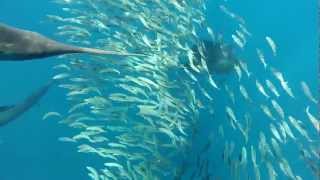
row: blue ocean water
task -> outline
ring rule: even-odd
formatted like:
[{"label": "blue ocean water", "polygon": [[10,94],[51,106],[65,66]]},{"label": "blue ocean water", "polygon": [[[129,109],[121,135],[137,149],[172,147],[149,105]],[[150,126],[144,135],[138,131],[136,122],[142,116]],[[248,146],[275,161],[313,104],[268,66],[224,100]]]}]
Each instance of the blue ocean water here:
[{"label": "blue ocean water", "polygon": [[[88,179],[85,167],[88,163],[93,164],[100,161],[92,156],[88,157],[84,154],[76,153],[76,147],[70,144],[59,142],[58,138],[72,133],[70,129],[50,120],[42,121],[42,115],[49,111],[65,112],[69,106],[65,100],[65,92],[60,89],[53,87],[38,105],[13,122],[6,126],[0,127],[0,180],[41,180],[72,179],[83,180]],[[269,35],[277,40],[278,50],[278,56],[273,60],[277,68],[286,73],[288,81],[293,89],[299,89],[301,80],[306,81],[313,90],[317,88],[317,46],[318,42],[317,33],[317,2],[313,0],[307,2],[303,1],[284,1],[268,0],[270,1],[229,2],[229,6],[235,12],[245,18],[247,26],[257,38],[253,38],[248,46],[267,48],[266,45],[261,45],[264,36]],[[12,104],[21,100],[34,90],[46,83],[54,74],[51,68],[62,60],[53,57],[44,60],[25,62],[0,62],[0,105]],[[61,7],[47,1],[35,0],[31,1],[23,0],[16,2],[8,0],[0,0],[0,21],[14,26],[36,31],[59,40],[55,35],[55,26],[46,22],[45,14],[55,14]],[[208,6],[213,8],[208,10],[209,21],[215,31],[225,34],[231,34],[228,21],[221,21],[222,17],[215,13],[218,9],[218,2],[210,2]],[[302,98],[297,102],[305,105],[290,104],[289,100],[281,102],[288,112],[296,112],[302,121],[309,121],[303,118],[304,107],[309,103]],[[207,119],[200,128],[202,132],[198,142],[200,146],[206,144],[209,132],[218,127],[213,127],[212,116],[201,117]],[[223,173],[224,169],[220,167],[219,160],[212,159],[208,153],[208,159],[214,162],[214,174],[218,174],[220,178],[228,177]],[[296,156],[293,152],[291,157],[293,169],[300,169],[301,163],[294,163]],[[215,106],[224,106],[225,99],[221,97],[216,100]],[[307,179],[312,179],[313,175],[309,172],[298,172]],[[250,61],[257,61],[256,57],[248,55],[243,55]],[[244,111],[247,107],[237,107],[238,112]],[[263,77],[267,74],[257,72],[257,77]],[[253,128],[267,128],[262,126]],[[317,108],[313,107],[313,113]],[[259,117],[253,119],[258,121]],[[211,128],[208,124],[212,124]]]},{"label": "blue ocean water", "polygon": [[[14,122],[7,126],[1,127],[0,139],[1,143],[0,180],[16,180],[21,179],[28,180],[79,179],[87,179],[87,174],[85,170],[85,166],[87,159],[82,159],[83,155],[75,152],[75,147],[68,146],[69,144],[58,142],[57,138],[61,136],[61,133],[69,130],[53,121],[42,121],[42,115],[49,110],[62,110],[67,108],[64,94],[57,88],[52,88],[39,104]],[[1,105],[13,104],[22,100],[35,90],[45,84],[51,79],[53,74],[52,67],[60,61],[54,58],[50,58],[45,61],[20,62],[18,63],[2,62],[0,66],[1,77],[0,81],[1,97]],[[1,12],[0,21],[14,26],[37,31],[52,37],[54,33],[55,27],[42,22],[46,20],[45,15],[49,13],[54,13],[58,7],[48,1],[21,1],[17,2],[4,0],[0,2]]]}]

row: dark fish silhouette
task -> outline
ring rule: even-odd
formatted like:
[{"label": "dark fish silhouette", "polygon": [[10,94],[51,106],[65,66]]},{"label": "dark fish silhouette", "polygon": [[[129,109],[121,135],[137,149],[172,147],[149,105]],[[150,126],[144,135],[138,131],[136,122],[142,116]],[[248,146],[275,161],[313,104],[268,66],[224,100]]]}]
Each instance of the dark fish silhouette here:
[{"label": "dark fish silhouette", "polygon": [[140,54],[123,53],[112,51],[108,51],[104,50],[67,45],[50,39],[38,33],[26,30],[16,28],[0,23],[0,60],[17,61],[36,59],[65,54],[80,53],[84,53],[104,55],[134,56],[144,56]]},{"label": "dark fish silhouette", "polygon": [[[234,70],[234,66],[239,62],[235,56],[232,51],[232,47],[231,46],[224,43],[220,40],[215,42],[206,40],[202,40],[200,44],[198,45],[194,45],[192,48],[195,58],[193,61],[193,65],[197,66],[201,65],[201,58],[203,58],[207,64],[208,70],[212,75],[214,73],[219,74],[224,74],[229,73]],[[203,55],[199,50],[202,49]],[[190,66],[189,64],[186,66]]]},{"label": "dark fish silhouette", "polygon": [[41,97],[45,95],[51,85],[52,85],[53,81],[52,81],[39,89],[32,94],[22,102],[15,105],[5,106],[0,106],[0,126],[6,125],[8,123],[14,120],[30,109],[32,107],[39,101]]}]

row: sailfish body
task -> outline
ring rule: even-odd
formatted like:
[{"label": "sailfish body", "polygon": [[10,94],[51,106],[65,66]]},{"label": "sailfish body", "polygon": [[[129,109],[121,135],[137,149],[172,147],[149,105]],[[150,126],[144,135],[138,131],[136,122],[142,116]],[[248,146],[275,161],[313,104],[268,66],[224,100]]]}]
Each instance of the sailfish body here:
[{"label": "sailfish body", "polygon": [[31,108],[40,100],[42,96],[44,96],[52,84],[54,82],[50,82],[36,91],[23,101],[15,105],[5,106],[0,106],[0,126],[6,125],[8,123],[16,119]]},{"label": "sailfish body", "polygon": [[121,53],[120,52],[108,51],[98,49],[79,47],[65,44],[55,41],[44,36],[38,33],[26,30],[16,28],[0,23],[0,60],[14,61],[18,61],[36,59],[59,55],[77,53],[85,53],[105,55],[114,55],[127,56],[131,55],[135,56],[139,56],[139,54]]}]

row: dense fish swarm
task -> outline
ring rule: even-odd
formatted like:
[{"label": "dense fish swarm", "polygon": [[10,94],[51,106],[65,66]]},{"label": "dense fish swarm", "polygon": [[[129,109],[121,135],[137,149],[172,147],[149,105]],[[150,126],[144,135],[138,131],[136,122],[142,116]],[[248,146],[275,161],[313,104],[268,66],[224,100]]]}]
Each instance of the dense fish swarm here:
[{"label": "dense fish swarm", "polygon": [[[199,51],[204,48],[200,41],[205,37],[215,41],[221,36],[210,28],[206,15],[207,8],[205,0],[156,0],[152,1],[132,0],[55,0],[62,5],[65,16],[48,15],[49,19],[57,23],[58,35],[65,37],[69,42],[85,45],[97,46],[103,49],[144,54],[147,57],[89,57],[65,56],[68,61],[53,68],[58,72],[53,78],[60,82],[59,87],[67,89],[67,99],[72,105],[66,114],[48,112],[43,119],[47,119],[51,117],[60,118],[61,122],[77,130],[78,134],[59,138],[62,141],[75,143],[78,147],[78,152],[91,154],[100,157],[102,164],[92,163],[87,166],[88,174],[93,180],[114,179],[217,179],[302,179],[319,176],[319,146],[318,142],[319,120],[315,114],[317,101],[306,81],[302,81],[300,88],[293,88],[293,83],[286,81],[287,74],[277,69],[275,62],[267,60],[276,57],[280,52],[275,40],[265,35],[265,42],[271,47],[264,52],[262,48],[246,48],[247,43],[253,35],[246,27],[246,23],[243,18],[229,10],[225,4],[218,7],[235,25],[234,33],[222,38],[237,45],[241,59],[227,81],[218,84],[219,78],[208,72],[206,60],[202,58],[201,66],[193,66],[194,55],[191,47],[195,44],[199,44]],[[295,103],[302,114],[284,106],[286,102]],[[245,53],[257,56],[255,60],[246,61]],[[204,131],[208,137],[205,144],[200,143]],[[201,123],[205,124],[209,130],[201,130]],[[186,68],[185,63],[189,63],[190,67]],[[305,98],[297,94],[305,94]],[[302,103],[308,99],[308,104]],[[203,117],[213,117],[208,120]]]}]

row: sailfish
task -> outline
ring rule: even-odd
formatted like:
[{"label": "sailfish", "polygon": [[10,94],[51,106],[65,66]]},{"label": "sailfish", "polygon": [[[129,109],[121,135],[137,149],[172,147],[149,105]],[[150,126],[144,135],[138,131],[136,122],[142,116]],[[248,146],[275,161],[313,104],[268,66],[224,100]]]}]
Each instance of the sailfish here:
[{"label": "sailfish", "polygon": [[0,126],[1,126],[5,125],[21,116],[23,114],[31,108],[36,104],[37,104],[40,99],[45,95],[50,87],[54,82],[53,80],[45,85],[34,92],[30,95],[23,101],[14,105],[0,106]]},{"label": "sailfish", "polygon": [[58,42],[36,32],[31,31],[17,28],[1,23],[0,24],[0,61],[21,61],[28,60],[37,59],[66,54],[83,53],[103,55],[133,56],[145,56],[141,54],[129,53],[124,53],[91,48],[74,46]]}]

